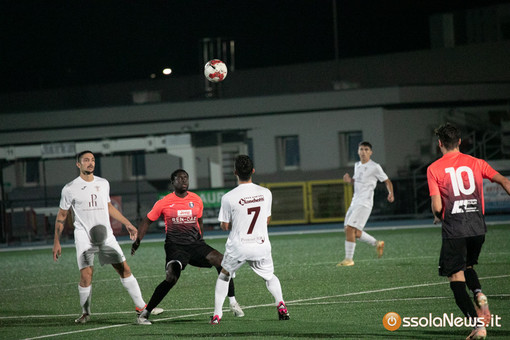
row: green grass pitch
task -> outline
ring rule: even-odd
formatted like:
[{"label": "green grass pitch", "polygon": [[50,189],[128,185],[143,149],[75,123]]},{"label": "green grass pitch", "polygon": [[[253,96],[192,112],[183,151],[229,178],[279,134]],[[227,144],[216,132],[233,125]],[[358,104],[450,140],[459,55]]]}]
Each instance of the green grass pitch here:
[{"label": "green grass pitch", "polygon": [[[0,339],[116,339],[135,338],[166,339],[209,338],[284,339],[293,338],[308,339],[329,338],[352,339],[463,339],[470,333],[467,327],[446,326],[402,327],[392,333],[383,327],[382,319],[387,312],[396,312],[402,317],[437,318],[447,315],[461,316],[446,279],[437,275],[437,265],[441,236],[440,228],[369,230],[373,236],[386,242],[385,253],[381,259],[377,259],[374,248],[358,241],[354,267],[337,268],[335,264],[343,258],[344,233],[330,232],[271,236],[276,275],[280,280],[291,317],[290,321],[279,321],[273,301],[262,280],[245,264],[235,278],[237,300],[244,309],[246,317],[236,318],[227,310],[219,326],[212,326],[207,323],[213,311],[216,270],[188,266],[174,287],[159,306],[166,310],[163,314],[151,317],[152,326],[135,325],[134,305],[111,266],[100,267],[97,261],[93,280],[91,321],[83,325],[74,325],[74,320],[80,313],[77,288],[79,276],[73,247],[65,247],[59,263],[53,263],[51,249],[0,251]],[[490,225],[477,270],[483,289],[488,297],[491,313],[500,318],[498,324],[488,328],[488,339],[510,339],[510,225]],[[164,251],[162,242],[143,242],[135,257],[128,256],[130,244],[122,244],[129,264],[141,287],[145,300],[149,300],[154,289],[164,277]],[[220,251],[224,250],[225,239],[208,239],[208,243]]]}]

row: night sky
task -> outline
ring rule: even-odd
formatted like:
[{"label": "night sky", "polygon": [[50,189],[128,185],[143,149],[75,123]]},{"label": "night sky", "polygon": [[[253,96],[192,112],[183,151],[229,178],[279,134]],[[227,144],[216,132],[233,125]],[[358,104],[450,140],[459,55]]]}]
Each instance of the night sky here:
[{"label": "night sky", "polygon": [[[327,60],[335,59],[333,12],[333,0],[255,1],[233,0],[156,0],[124,1],[112,0],[90,1],[75,0],[51,1],[1,0],[0,5],[0,89],[1,93],[73,86],[88,85],[146,79],[152,74],[160,75],[163,67],[172,67],[174,77],[202,72],[199,44],[200,39],[208,37],[223,37],[236,40],[236,68],[241,69]],[[338,49],[340,58],[347,58],[430,48],[428,22],[431,14],[506,2],[502,1],[430,0],[404,1],[386,0],[336,0],[338,24]]]}]

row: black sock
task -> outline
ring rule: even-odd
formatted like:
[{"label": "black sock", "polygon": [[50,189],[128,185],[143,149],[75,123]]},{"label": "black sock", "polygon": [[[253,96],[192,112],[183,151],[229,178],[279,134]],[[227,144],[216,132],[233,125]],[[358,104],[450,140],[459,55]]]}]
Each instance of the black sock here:
[{"label": "black sock", "polygon": [[235,292],[234,281],[232,277],[229,282],[228,294],[227,295],[228,297],[232,297],[235,296]]},{"label": "black sock", "polygon": [[172,284],[164,280],[157,286],[146,308],[149,313],[159,304],[168,293],[173,286],[175,284]]},{"label": "black sock", "polygon": [[478,292],[481,292],[481,285],[479,281],[478,276],[476,272],[473,268],[469,268],[465,270],[464,275],[465,273],[466,284],[469,289],[473,292],[475,298]]},{"label": "black sock", "polygon": [[467,318],[476,318],[477,314],[474,305],[469,296],[466,290],[466,283],[461,281],[454,281],[450,283],[450,287],[453,292],[455,299],[456,303],[463,313]]}]

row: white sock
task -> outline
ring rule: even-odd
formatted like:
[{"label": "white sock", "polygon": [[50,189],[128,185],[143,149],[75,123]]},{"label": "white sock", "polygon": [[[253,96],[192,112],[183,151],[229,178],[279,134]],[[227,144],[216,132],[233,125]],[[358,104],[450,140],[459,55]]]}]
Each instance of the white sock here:
[{"label": "white sock", "polygon": [[237,302],[235,296],[231,296],[233,297],[229,297],[229,301],[230,305],[235,304]]},{"label": "white sock", "polygon": [[222,273],[220,273],[217,280],[215,288],[215,303],[214,314],[212,315],[217,315],[220,319],[222,318],[224,301],[228,293],[229,283],[230,277],[225,275]]},{"label": "white sock", "polygon": [[142,297],[141,291],[137,281],[134,275],[128,276],[130,277],[120,279],[124,287],[128,292],[132,299],[136,307],[140,309],[143,309],[146,305]]},{"label": "white sock", "polygon": [[87,287],[82,287],[78,285],[80,304],[82,308],[83,313],[91,314],[90,310],[91,300],[91,290],[92,286],[91,285]]},{"label": "white sock", "polygon": [[376,240],[374,237],[367,233],[363,231],[362,231],[361,235],[359,239],[360,241],[365,242],[373,246],[377,245],[376,244]]},{"label": "white sock", "polygon": [[284,300],[283,299],[283,298],[281,286],[280,282],[277,276],[273,275],[273,276],[270,280],[266,281],[266,286],[269,291],[273,296],[275,299],[275,303],[277,306],[279,302]]},{"label": "white sock", "polygon": [[348,259],[353,259],[354,251],[355,253],[356,242],[345,241],[345,258]]}]

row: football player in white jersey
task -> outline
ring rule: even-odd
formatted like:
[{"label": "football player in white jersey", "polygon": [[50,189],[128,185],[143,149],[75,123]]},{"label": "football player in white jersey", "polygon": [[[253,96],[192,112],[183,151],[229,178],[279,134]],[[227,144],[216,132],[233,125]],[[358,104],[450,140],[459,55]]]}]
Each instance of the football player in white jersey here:
[{"label": "football player in white jersey", "polygon": [[254,272],[265,280],[267,288],[274,298],[280,320],[289,320],[289,315],[283,297],[280,281],[274,274],[274,269],[267,227],[270,220],[271,213],[272,195],[269,189],[257,185],[252,182],[252,175],[255,171],[252,160],[246,155],[238,155],[235,160],[235,174],[238,180],[238,186],[223,196],[218,219],[223,230],[230,230],[222,263],[222,269],[217,280],[215,290],[215,310],[210,322],[213,325],[219,324],[222,317],[223,304],[227,294],[230,278],[244,263],[248,263]]},{"label": "football player in white jersey", "polygon": [[384,182],[388,192],[387,200],[391,203],[394,202],[393,184],[379,164],[371,160],[372,150],[372,145],[368,142],[364,141],[359,144],[358,151],[360,161],[355,164],[354,173],[352,179],[347,172],[343,177],[343,181],[354,184],[354,194],[349,208],[346,214],[344,222],[345,234],[345,258],[336,266],[354,266],[353,257],[356,245],[356,238],[375,247],[379,258],[383,255],[384,245],[384,241],[377,240],[372,236],[363,230],[372,210],[373,204],[374,191],[378,181]]},{"label": "football player in white jersey", "polygon": [[85,323],[90,320],[91,308],[91,295],[94,256],[97,252],[101,265],[111,264],[119,274],[121,282],[133,300],[136,312],[140,313],[146,305],[143,299],[137,280],[131,272],[121,248],[114,235],[110,223],[110,216],[124,224],[128,231],[132,240],[137,238],[137,229],[111,203],[109,192],[110,188],[107,180],[94,175],[95,161],[93,153],[89,151],[84,151],[78,154],[76,165],[79,169],[80,175],[62,189],[60,205],[55,224],[55,233],[53,251],[53,258],[56,262],[61,255],[60,237],[64,228],[64,224],[71,208],[72,210],[77,261],[80,272],[80,281],[78,286],[80,302],[82,309],[82,315],[74,321],[78,323]]}]

